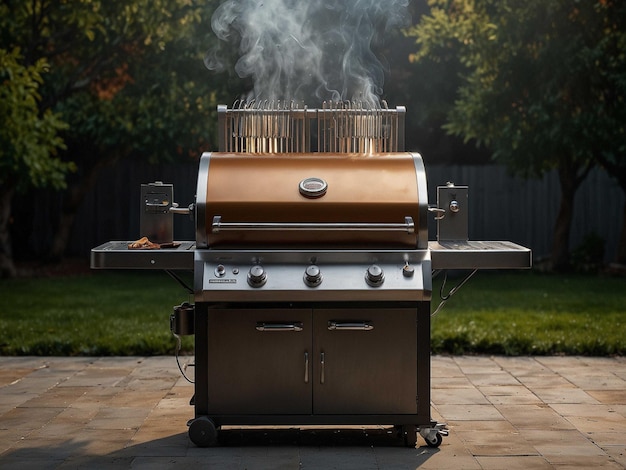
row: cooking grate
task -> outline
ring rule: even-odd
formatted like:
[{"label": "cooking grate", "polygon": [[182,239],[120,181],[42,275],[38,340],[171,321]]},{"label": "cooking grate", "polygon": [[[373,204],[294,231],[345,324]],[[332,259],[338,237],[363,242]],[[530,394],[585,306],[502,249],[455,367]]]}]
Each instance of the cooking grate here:
[{"label": "cooking grate", "polygon": [[395,152],[403,150],[399,145],[400,138],[398,120],[404,117],[404,110],[400,108],[393,110],[388,109],[385,101],[382,108],[370,108],[359,102],[325,102],[321,109],[317,110],[318,142],[318,151],[322,152],[367,154]]},{"label": "cooking grate", "polygon": [[231,110],[225,106],[218,107],[220,134],[219,147],[222,152],[257,154],[292,153],[344,153],[367,154],[396,152],[404,150],[404,107],[389,109],[384,101],[382,107],[372,108],[360,102],[324,102],[321,109],[309,109],[294,102],[269,101],[247,102],[236,102]]},{"label": "cooking grate", "polygon": [[220,151],[227,152],[256,154],[277,153],[301,153],[308,152],[310,148],[309,125],[309,114],[306,108],[299,108],[296,102],[257,102],[253,101],[247,102],[241,101],[236,103],[231,110],[222,105],[218,107],[218,116],[220,132],[219,141]]}]

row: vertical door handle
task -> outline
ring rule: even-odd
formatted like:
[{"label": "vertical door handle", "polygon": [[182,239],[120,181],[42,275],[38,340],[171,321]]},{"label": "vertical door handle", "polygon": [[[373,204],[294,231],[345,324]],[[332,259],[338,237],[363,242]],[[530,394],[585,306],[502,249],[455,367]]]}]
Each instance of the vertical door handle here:
[{"label": "vertical door handle", "polygon": [[325,379],[325,353],[321,351],[320,358],[320,383],[324,385]]},{"label": "vertical door handle", "polygon": [[304,377],[304,381],[305,383],[309,383],[309,356],[308,352],[305,352],[304,355],[305,368]]}]

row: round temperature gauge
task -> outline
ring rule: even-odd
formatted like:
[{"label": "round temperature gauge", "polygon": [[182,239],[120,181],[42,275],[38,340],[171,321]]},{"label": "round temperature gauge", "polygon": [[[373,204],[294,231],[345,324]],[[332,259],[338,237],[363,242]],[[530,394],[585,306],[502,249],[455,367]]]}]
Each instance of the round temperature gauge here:
[{"label": "round temperature gauge", "polygon": [[320,178],[314,177],[310,177],[303,180],[299,182],[299,192],[304,196],[308,198],[318,198],[322,196],[326,193],[328,186],[327,182]]}]

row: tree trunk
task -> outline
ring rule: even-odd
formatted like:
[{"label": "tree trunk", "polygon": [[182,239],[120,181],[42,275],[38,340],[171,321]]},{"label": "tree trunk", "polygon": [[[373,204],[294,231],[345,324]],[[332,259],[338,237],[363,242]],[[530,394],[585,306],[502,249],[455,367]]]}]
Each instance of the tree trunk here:
[{"label": "tree trunk", "polygon": [[560,205],[553,232],[553,240],[551,254],[551,259],[552,269],[556,271],[564,271],[570,268],[569,249],[569,243],[573,210],[573,204],[575,192],[571,183],[571,175],[559,168],[560,194]]},{"label": "tree trunk", "polygon": [[5,183],[0,186],[0,278],[10,278],[15,277],[17,273],[15,265],[13,261],[10,234],[11,212],[12,199],[15,192],[14,185]]},{"label": "tree trunk", "polygon": [[552,269],[555,271],[566,271],[570,269],[570,250],[569,244],[573,214],[575,194],[582,182],[588,174],[591,169],[591,165],[589,165],[579,174],[580,167],[571,162],[567,161],[559,165],[558,172],[560,187],[560,204],[558,213],[554,228],[551,255]]}]

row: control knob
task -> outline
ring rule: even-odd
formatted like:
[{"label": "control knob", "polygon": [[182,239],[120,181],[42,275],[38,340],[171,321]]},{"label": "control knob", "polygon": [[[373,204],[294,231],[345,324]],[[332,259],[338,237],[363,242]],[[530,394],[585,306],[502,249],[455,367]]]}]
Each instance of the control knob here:
[{"label": "control knob", "polygon": [[214,274],[215,272],[215,276],[219,278],[224,277],[225,273],[226,273],[226,269],[224,265],[219,264],[215,269]]},{"label": "control knob", "polygon": [[407,263],[403,268],[402,272],[404,277],[409,278],[413,277],[415,272],[415,268]]},{"label": "control knob", "polygon": [[318,266],[314,265],[310,265],[305,269],[304,278],[304,282],[307,286],[312,287],[316,287],[320,285],[322,281],[322,275],[320,270]]},{"label": "control knob", "polygon": [[255,265],[250,268],[248,274],[247,279],[249,286],[257,288],[263,286],[267,280],[267,275],[262,265]]},{"label": "control knob", "polygon": [[376,265],[371,265],[367,270],[365,275],[365,279],[368,285],[372,287],[377,287],[383,284],[384,280],[384,274],[383,270],[380,266]]}]

